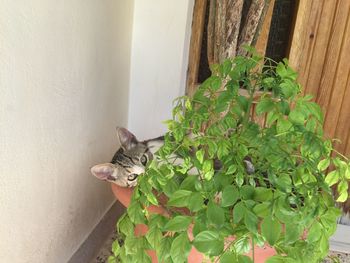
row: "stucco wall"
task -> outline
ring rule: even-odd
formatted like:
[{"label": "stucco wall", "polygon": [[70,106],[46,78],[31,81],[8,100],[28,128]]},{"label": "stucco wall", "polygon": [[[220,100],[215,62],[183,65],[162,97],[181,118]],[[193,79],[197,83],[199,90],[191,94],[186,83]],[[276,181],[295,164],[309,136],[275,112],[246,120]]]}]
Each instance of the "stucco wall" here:
[{"label": "stucco wall", "polygon": [[128,124],[129,128],[139,137],[144,139],[158,136],[166,130],[166,126],[161,122],[171,117],[172,101],[177,97],[183,95],[185,91],[185,83],[187,67],[189,43],[194,0],[154,0],[150,1],[140,0],[135,0],[131,65],[129,119]]},{"label": "stucco wall", "polygon": [[129,71],[133,9],[133,0],[32,0],[28,1],[12,0],[0,0],[0,262],[22,263],[27,262],[33,263],[66,262],[84,240],[112,203],[113,199],[108,185],[93,178],[89,171],[89,167],[97,162],[108,160],[116,149],[117,143],[114,130],[116,125],[127,126]]}]

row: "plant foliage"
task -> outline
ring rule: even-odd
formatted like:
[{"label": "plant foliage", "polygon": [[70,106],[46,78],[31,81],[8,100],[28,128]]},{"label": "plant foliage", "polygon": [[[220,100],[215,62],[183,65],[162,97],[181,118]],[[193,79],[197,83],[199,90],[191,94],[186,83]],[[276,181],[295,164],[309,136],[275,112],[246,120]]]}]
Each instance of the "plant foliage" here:
[{"label": "plant foliage", "polygon": [[[140,179],[127,212],[118,222],[118,230],[125,240],[123,246],[113,245],[114,256],[110,256],[110,262],[152,262],[144,250],[155,249],[160,262],[185,262],[192,246],[214,262],[253,262],[245,253],[252,248],[251,244],[259,245],[270,244],[278,253],[266,262],[318,262],[327,255],[329,238],[336,230],[336,219],[341,214],[334,201],[342,202],[346,200],[350,170],[349,161],[332,148],[332,141],[323,136],[323,115],[320,108],[309,95],[301,96],[301,86],[296,81],[297,75],[288,65],[288,60],[276,64],[268,58],[262,58],[252,50],[248,57],[236,57],[212,68],[213,75],[202,83],[192,98],[184,96],[175,100],[172,120],[167,120],[168,131],[165,137],[165,143]],[[144,236],[134,236],[133,230],[136,224],[147,224],[150,231]],[[161,205],[169,215],[150,214],[146,208],[151,205]],[[248,172],[244,161],[248,158],[254,166],[254,172]],[[189,227],[193,227],[193,240],[187,233]],[[159,202],[161,194],[169,200],[164,203]],[[333,196],[331,188],[336,184],[337,194]],[[259,125],[258,119],[266,119],[264,125]],[[254,109],[256,118],[250,117]]]}]

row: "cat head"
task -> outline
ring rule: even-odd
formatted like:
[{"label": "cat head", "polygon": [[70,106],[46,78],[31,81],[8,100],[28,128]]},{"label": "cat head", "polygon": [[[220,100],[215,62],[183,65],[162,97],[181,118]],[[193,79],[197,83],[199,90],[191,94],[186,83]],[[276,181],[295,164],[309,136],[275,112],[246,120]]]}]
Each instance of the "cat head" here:
[{"label": "cat head", "polygon": [[148,141],[138,141],[136,137],[131,132],[124,128],[117,127],[117,133],[120,144],[121,145],[113,157],[110,163],[99,164],[92,167],[91,170],[92,174],[98,178],[98,179],[105,180],[123,187],[132,187],[136,186],[137,182],[137,177],[141,174],[145,172],[145,168],[147,164],[153,157],[153,156],[149,148]]}]

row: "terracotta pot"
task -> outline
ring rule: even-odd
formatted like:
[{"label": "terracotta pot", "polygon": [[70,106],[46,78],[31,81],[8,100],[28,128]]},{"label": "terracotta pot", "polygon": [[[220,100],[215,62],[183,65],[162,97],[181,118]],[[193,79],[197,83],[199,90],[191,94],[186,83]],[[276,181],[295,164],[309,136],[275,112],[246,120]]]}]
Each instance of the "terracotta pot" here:
[{"label": "terracotta pot", "polygon": [[[130,203],[133,190],[132,188],[123,188],[118,186],[114,184],[110,184],[112,185],[112,190],[114,194],[121,204],[122,203],[126,208]],[[255,256],[254,263],[263,263],[270,257],[276,254],[275,250],[271,247],[267,245],[263,247],[254,246],[254,258]],[[203,260],[203,255],[199,252],[198,252],[193,246],[188,257],[188,263],[201,263]],[[135,226],[135,235],[137,236],[146,234],[148,230],[147,226],[143,224],[140,224]],[[165,215],[168,213],[161,207],[152,205],[147,208],[149,212]],[[152,257],[152,262],[157,263],[158,261],[154,250],[150,250],[146,252]],[[193,239],[192,230],[191,226],[188,231],[189,239],[191,240]],[[252,258],[252,251],[246,254]],[[226,240],[234,240],[234,237],[230,237]]]}]

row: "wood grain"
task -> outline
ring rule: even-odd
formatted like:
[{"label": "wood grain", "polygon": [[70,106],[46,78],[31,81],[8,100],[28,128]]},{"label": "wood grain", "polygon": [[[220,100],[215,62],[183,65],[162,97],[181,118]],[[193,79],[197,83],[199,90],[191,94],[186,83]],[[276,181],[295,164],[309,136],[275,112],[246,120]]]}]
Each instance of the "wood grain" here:
[{"label": "wood grain", "polygon": [[310,59],[310,64],[308,68],[308,72],[307,77],[304,84],[306,89],[305,90],[306,93],[317,94],[320,85],[321,79],[321,74],[326,57],[328,44],[331,32],[332,32],[332,26],[335,13],[336,7],[335,2],[325,0],[322,4],[322,9],[320,13],[320,17],[317,22],[318,24],[315,28],[314,32],[308,37],[313,36],[314,40],[314,44],[313,53]]},{"label": "wood grain", "polygon": [[346,29],[346,22],[348,18],[349,11],[350,5],[350,1],[346,0],[340,0],[337,4],[336,12],[334,18],[331,30],[330,38],[328,44],[326,58],[324,64],[323,71],[319,73],[321,73],[321,77],[320,88],[317,94],[317,101],[321,106],[324,110],[328,112],[328,107],[334,86],[335,78],[337,74],[337,70],[339,69],[338,64],[339,63],[342,46],[344,33]]},{"label": "wood grain", "polygon": [[276,0],[271,0],[265,17],[260,34],[260,35],[255,46],[256,49],[259,54],[265,55],[267,45],[269,36],[270,28],[272,17],[275,1]]},{"label": "wood grain", "polygon": [[[350,153],[350,50],[350,0],[312,0],[310,1],[300,1],[290,53],[290,64],[296,68],[299,73],[299,80],[305,88],[306,92],[313,94],[325,113],[325,120],[324,127],[326,136],[330,138],[336,138],[343,142],[334,144],[338,151],[349,157]],[[343,206],[344,210],[350,212],[350,198],[347,203]]]},{"label": "wood grain", "polygon": [[308,89],[307,80],[309,76],[310,70],[312,67],[311,63],[315,49],[317,31],[318,31],[320,21],[322,12],[322,9],[324,1],[313,1],[311,7],[309,15],[308,23],[306,27],[307,29],[305,36],[304,34],[305,39],[303,39],[303,47],[304,47],[301,58],[300,57],[300,62],[304,70],[299,71],[299,80],[305,88],[306,94]]},{"label": "wood grain", "polygon": [[195,84],[197,83],[200,58],[201,46],[203,35],[203,31],[205,19],[205,15],[207,0],[196,0],[195,3],[192,24],[192,28],[190,44],[189,57],[189,62],[187,76],[187,95],[192,96],[195,91]]},{"label": "wood grain", "polygon": [[297,12],[297,16],[293,32],[290,51],[289,52],[289,60],[290,64],[293,68],[299,72],[299,79],[300,77],[300,70],[302,67],[302,62],[303,56],[306,50],[305,46],[304,46],[308,30],[307,26],[309,22],[312,4],[315,0],[310,0],[306,1],[299,1],[298,9]]},{"label": "wood grain", "polygon": [[346,150],[348,145],[350,151],[350,140],[349,142],[350,136],[350,83],[350,71],[349,71],[346,83],[345,90],[344,95],[343,93],[342,103],[340,106],[341,110],[339,113],[339,117],[337,122],[336,129],[334,137],[336,138],[340,138],[341,140],[341,144],[337,144],[337,150],[349,156],[350,152]]},{"label": "wood grain", "polygon": [[[349,17],[350,13],[350,1],[346,1],[349,3],[347,14],[346,25],[342,35],[339,56],[336,66],[334,78],[332,87],[327,108],[326,117],[324,126],[328,136],[334,137],[337,126],[341,125],[338,119],[341,111],[344,111],[345,104],[349,104],[350,101],[344,101],[345,97],[345,92],[347,88],[348,80],[350,72],[350,21]],[[345,114],[350,118],[349,111],[343,112],[343,116]],[[322,87],[324,91],[327,88],[329,91],[329,87]],[[342,119],[346,121],[346,117]],[[345,6],[341,8],[345,8]],[[344,138],[340,138],[341,140]]]}]

